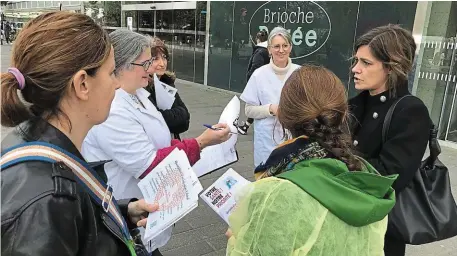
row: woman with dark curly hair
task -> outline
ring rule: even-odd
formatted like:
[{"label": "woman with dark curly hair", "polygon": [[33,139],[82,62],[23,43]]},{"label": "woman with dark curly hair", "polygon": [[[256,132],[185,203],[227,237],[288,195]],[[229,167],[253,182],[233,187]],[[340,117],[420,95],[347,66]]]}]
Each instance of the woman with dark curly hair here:
[{"label": "woman with dark curly hair", "polygon": [[175,95],[175,100],[170,109],[161,109],[157,107],[157,101],[155,91],[155,86],[153,76],[155,73],[160,81],[170,86],[175,87],[176,74],[167,70],[169,58],[169,52],[167,47],[164,42],[157,37],[148,37],[151,45],[151,54],[152,56],[151,71],[148,84],[145,88],[150,94],[148,98],[162,115],[170,131],[173,135],[175,139],[181,139],[180,134],[185,132],[189,129],[190,121],[190,114],[186,106],[177,91]]}]

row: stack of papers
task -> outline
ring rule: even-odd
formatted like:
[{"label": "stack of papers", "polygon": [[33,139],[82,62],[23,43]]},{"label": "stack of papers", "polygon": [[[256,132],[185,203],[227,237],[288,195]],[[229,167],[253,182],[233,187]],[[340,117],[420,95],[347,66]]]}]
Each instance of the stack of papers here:
[{"label": "stack of papers", "polygon": [[203,192],[200,196],[204,202],[208,204],[218,215],[228,223],[228,216],[232,213],[236,206],[236,201],[237,195],[243,187],[251,183],[231,168],[225,173]]},{"label": "stack of papers", "polygon": [[198,195],[203,189],[197,177],[191,167],[185,152],[176,148],[155,168],[144,178],[138,184],[138,185],[147,203],[159,203],[159,210],[148,215],[148,218],[143,241],[148,241],[153,239],[158,235],[182,218],[198,206]]},{"label": "stack of papers", "polygon": [[170,110],[175,100],[175,96],[177,92],[177,89],[164,83],[160,81],[156,75],[155,73],[154,76],[154,82],[155,92],[157,104],[158,109],[165,110]]},{"label": "stack of papers", "polygon": [[240,110],[240,101],[237,96],[234,96],[230,102],[227,105],[220,116],[219,123],[224,123],[228,125],[232,133],[236,133],[231,135],[230,139],[223,143],[205,148],[202,151],[200,155],[200,159],[193,167],[193,169],[197,175],[199,177],[219,169],[228,165],[234,163],[238,161],[238,155],[235,147],[237,142],[238,134],[237,136],[238,131],[235,125],[238,121]]}]

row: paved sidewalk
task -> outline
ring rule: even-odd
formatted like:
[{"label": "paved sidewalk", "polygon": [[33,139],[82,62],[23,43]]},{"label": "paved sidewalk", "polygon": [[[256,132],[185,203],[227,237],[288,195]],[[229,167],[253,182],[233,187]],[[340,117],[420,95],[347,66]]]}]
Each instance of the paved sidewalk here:
[{"label": "paved sidewalk", "polygon": [[[203,255],[208,256],[225,256],[226,239],[224,234],[228,226],[204,203],[200,200],[199,206],[182,220],[177,223],[174,229],[173,237],[167,245],[161,250],[165,256],[178,256],[182,255],[191,256]],[[191,121],[190,130],[181,137],[186,138],[197,136],[204,130],[202,124],[213,123],[217,122],[220,114],[225,106],[233,96],[232,94],[208,89],[201,86],[195,86],[188,83],[178,83],[177,87],[181,96],[191,113]],[[240,160],[231,167],[248,179],[253,181],[253,143],[252,131],[251,129],[249,135],[240,137],[237,146]],[[407,248],[407,256],[457,256],[457,238],[452,238],[447,240],[427,245],[419,246],[411,246]],[[454,195],[457,197],[457,150],[443,147],[443,152],[439,159],[450,168],[451,182],[452,182]],[[3,73],[9,65],[9,56],[10,46],[1,46],[1,69]],[[200,179],[202,184],[205,189],[217,179],[227,168],[223,169]],[[6,135],[5,133],[10,130],[2,127],[2,138]],[[245,118],[243,113],[240,119]]]}]

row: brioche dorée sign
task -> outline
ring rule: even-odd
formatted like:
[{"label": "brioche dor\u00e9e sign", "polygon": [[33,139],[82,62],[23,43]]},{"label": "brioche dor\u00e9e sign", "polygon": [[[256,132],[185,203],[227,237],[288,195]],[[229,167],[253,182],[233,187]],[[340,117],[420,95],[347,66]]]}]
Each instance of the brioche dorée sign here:
[{"label": "brioche dor\u00e9e sign", "polygon": [[288,30],[291,34],[293,47],[295,48],[291,55],[292,59],[299,59],[311,55],[324,46],[330,36],[331,30],[331,19],[322,5],[323,3],[318,3],[310,1],[291,1],[283,2],[269,1],[257,8],[250,19],[249,26],[249,31],[251,38],[255,38],[255,36],[259,30],[265,30],[269,33],[275,26],[281,26]]}]

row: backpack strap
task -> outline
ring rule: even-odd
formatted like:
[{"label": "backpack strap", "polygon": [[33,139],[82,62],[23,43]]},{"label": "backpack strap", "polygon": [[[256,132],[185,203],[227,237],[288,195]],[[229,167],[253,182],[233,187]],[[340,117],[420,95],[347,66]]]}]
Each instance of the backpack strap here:
[{"label": "backpack strap", "polygon": [[135,252],[131,242],[132,238],[128,230],[128,227],[124,219],[113,195],[112,194],[113,190],[111,186],[106,184],[92,168],[88,164],[69,152],[55,145],[43,142],[28,142],[9,148],[2,153],[0,161],[1,169],[5,169],[16,164],[29,161],[40,161],[52,163],[63,163],[70,168],[75,175],[77,181],[102,208],[106,213],[118,226],[124,236],[125,242],[134,256]]}]

